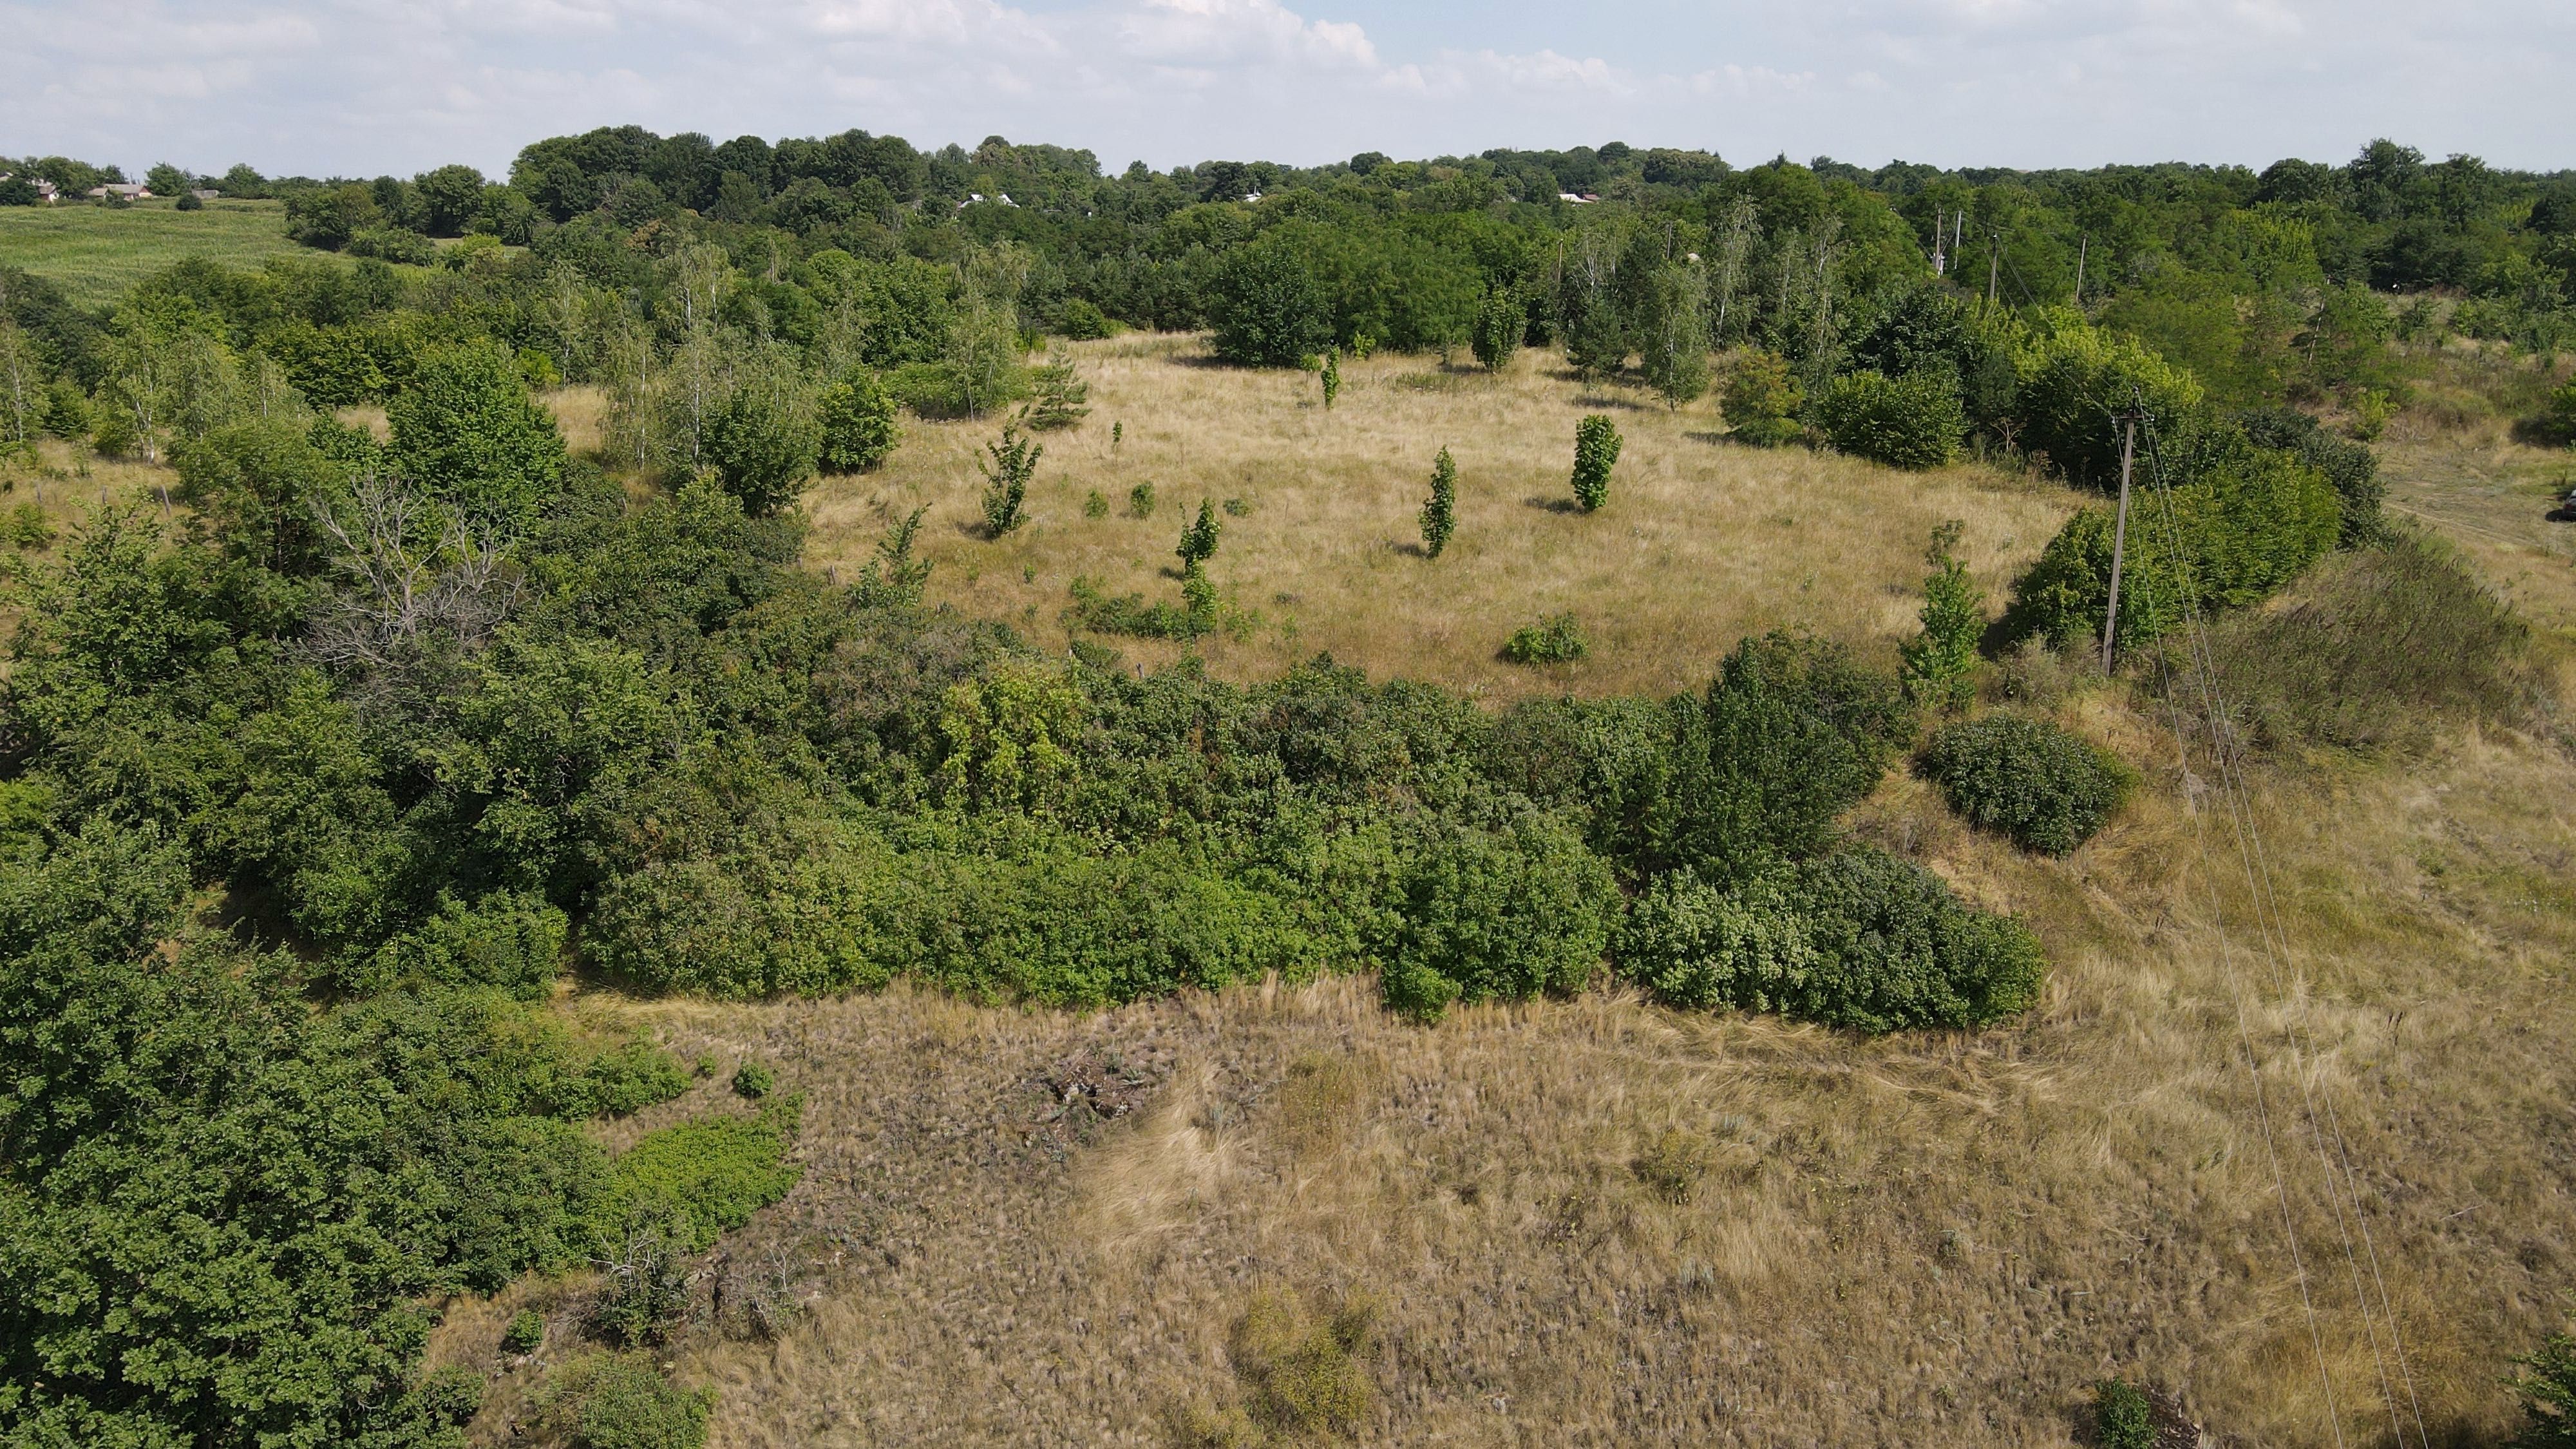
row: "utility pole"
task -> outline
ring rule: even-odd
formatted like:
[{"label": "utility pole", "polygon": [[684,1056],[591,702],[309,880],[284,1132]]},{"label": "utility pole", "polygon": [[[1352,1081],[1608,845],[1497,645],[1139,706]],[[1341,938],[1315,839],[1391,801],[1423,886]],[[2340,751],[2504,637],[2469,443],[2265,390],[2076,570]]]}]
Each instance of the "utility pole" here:
[{"label": "utility pole", "polygon": [[2089,233],[2080,238],[2079,257],[2079,268],[2075,289],[2075,303],[2080,309],[2082,288],[2085,272],[2085,265],[2089,249]]},{"label": "utility pole", "polygon": [[1999,233],[1991,233],[1990,238],[1990,256],[1989,285],[1985,301],[1990,309],[1995,302],[1997,287],[1999,260]]},{"label": "utility pole", "polygon": [[2136,425],[2144,415],[2143,410],[2133,405],[2131,409],[2115,416],[2123,425],[2120,486],[2106,618],[2102,640],[2102,665],[2106,677],[2112,668],[2120,585],[2124,562],[2126,517],[2128,512]]}]

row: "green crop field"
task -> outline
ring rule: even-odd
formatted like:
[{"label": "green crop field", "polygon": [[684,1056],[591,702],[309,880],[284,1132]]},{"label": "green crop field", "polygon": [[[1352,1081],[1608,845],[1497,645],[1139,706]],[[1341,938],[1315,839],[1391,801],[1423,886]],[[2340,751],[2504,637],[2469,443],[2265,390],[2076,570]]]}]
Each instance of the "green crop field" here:
[{"label": "green crop field", "polygon": [[285,236],[283,203],[271,201],[215,201],[198,211],[180,212],[172,202],[155,200],[122,210],[86,205],[0,208],[0,262],[60,283],[82,306],[106,306],[140,279],[182,260],[199,256],[252,267],[266,257],[303,250]]}]

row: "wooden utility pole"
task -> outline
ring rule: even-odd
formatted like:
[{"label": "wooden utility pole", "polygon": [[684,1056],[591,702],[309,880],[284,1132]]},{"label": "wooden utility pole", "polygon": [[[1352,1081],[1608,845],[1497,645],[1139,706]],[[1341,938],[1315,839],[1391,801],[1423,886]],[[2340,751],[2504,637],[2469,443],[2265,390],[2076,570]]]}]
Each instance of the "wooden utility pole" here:
[{"label": "wooden utility pole", "polygon": [[2079,255],[2079,269],[2075,287],[2075,303],[2080,309],[2082,288],[2085,272],[2085,265],[2089,251],[2089,233],[2080,238]]},{"label": "wooden utility pole", "polygon": [[1999,234],[1990,234],[1990,256],[1989,285],[1985,301],[1990,309],[1996,299],[1999,261]]},{"label": "wooden utility pole", "polygon": [[2134,408],[2117,416],[2124,426],[2121,459],[2121,474],[2106,618],[2102,640],[2102,666],[2106,676],[2111,672],[2121,578],[2124,562],[2126,517],[2128,512],[2136,425],[2143,415],[2141,409]]}]

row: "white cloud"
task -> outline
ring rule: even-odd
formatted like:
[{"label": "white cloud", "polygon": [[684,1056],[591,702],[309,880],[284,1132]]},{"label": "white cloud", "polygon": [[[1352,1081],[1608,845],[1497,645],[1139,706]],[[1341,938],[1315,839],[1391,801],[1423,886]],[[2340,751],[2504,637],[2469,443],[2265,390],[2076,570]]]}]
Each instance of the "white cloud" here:
[{"label": "white cloud", "polygon": [[1754,0],[1702,12],[1617,0],[1576,11],[1539,0],[1383,0],[1364,23],[1315,8],[1334,0],[1072,0],[1077,8],[1028,8],[987,0],[0,0],[0,32],[18,37],[17,84],[0,88],[0,135],[11,148],[74,152],[133,166],[163,157],[210,169],[243,158],[272,171],[406,171],[461,158],[498,173],[527,139],[621,121],[718,134],[810,135],[859,126],[933,145],[996,133],[1095,149],[1111,167],[1137,155],[1161,165],[1225,155],[1315,162],[1367,148],[1407,155],[1599,141],[1712,146],[1731,156],[1816,155],[2029,165],[2168,158],[2261,161],[2289,152],[2340,157],[2377,133],[2519,165],[2563,165],[2553,101],[2576,84],[2576,9],[2558,0],[2461,0],[2432,11],[2406,0]]}]

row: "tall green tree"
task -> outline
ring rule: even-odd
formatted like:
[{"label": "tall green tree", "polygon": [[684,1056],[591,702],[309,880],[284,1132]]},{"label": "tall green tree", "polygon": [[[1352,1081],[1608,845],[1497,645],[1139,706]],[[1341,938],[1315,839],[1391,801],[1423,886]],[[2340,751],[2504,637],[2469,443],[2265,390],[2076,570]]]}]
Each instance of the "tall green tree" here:
[{"label": "tall green tree", "polygon": [[568,454],[553,417],[528,394],[514,357],[495,343],[471,343],[436,349],[419,360],[411,384],[390,403],[391,460],[409,479],[478,525],[520,531],[530,527],[559,485]]}]

